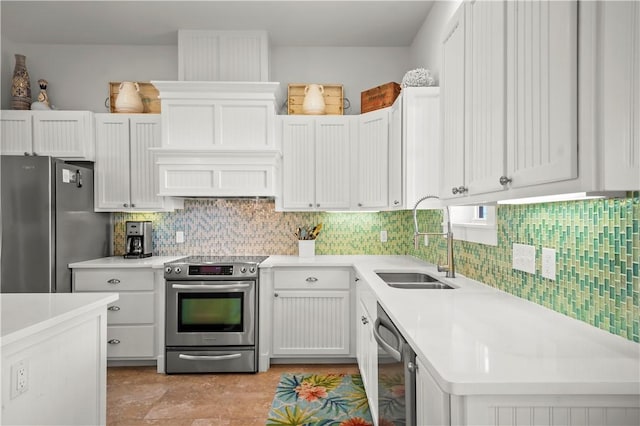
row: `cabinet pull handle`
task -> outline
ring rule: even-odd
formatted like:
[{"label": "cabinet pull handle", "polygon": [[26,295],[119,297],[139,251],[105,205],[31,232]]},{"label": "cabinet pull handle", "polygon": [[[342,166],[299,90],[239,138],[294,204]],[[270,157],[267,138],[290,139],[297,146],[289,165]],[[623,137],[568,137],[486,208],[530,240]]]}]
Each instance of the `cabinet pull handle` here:
[{"label": "cabinet pull handle", "polygon": [[113,306],[108,307],[108,310],[111,311],[118,311],[122,309],[118,306],[115,305]]},{"label": "cabinet pull handle", "polygon": [[360,280],[360,278],[359,277],[355,277],[355,282],[359,282]]},{"label": "cabinet pull handle", "polygon": [[307,276],[306,281],[310,283],[314,283],[318,281],[319,280],[315,277],[308,277]]},{"label": "cabinet pull handle", "polygon": [[107,279],[107,283],[115,285],[115,284],[119,284],[121,280],[113,278],[108,280]]},{"label": "cabinet pull handle", "polygon": [[109,342],[107,343],[112,344],[120,344],[120,340],[116,339],[112,339],[107,341]]},{"label": "cabinet pull handle", "polygon": [[512,182],[512,178],[508,178],[507,176],[501,176],[499,179],[499,183],[504,186]]},{"label": "cabinet pull handle", "polygon": [[368,319],[364,316],[361,317],[361,321],[363,324],[367,324],[369,323]]}]

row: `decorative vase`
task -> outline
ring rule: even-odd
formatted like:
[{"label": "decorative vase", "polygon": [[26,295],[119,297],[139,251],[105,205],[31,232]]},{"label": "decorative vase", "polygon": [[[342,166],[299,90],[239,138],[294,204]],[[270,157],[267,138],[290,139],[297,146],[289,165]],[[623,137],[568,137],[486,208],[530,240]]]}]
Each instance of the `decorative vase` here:
[{"label": "decorative vase", "polygon": [[119,92],[115,101],[115,112],[120,113],[142,113],[144,109],[142,100],[139,94],[139,86],[137,82],[122,82],[119,87]]},{"label": "decorative vase", "polygon": [[30,80],[26,65],[26,56],[19,54],[15,54],[15,60],[16,62],[12,79],[11,96],[11,109],[18,110],[29,110],[31,105],[31,91]]},{"label": "decorative vase", "polygon": [[314,84],[310,84],[305,87],[304,91],[305,95],[302,107],[304,113],[311,115],[321,114],[325,114],[326,108],[324,100],[324,88],[322,85]]},{"label": "decorative vase", "polygon": [[299,257],[311,257],[315,256],[315,240],[299,240]]}]

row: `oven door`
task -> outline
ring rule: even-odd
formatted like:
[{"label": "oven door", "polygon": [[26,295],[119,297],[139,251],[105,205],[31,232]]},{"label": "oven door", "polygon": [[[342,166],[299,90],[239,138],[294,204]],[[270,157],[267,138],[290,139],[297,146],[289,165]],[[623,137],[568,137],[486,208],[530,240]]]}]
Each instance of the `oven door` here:
[{"label": "oven door", "polygon": [[168,281],[166,299],[166,346],[246,346],[254,345],[255,339],[255,315],[256,311],[255,294],[255,281]]}]

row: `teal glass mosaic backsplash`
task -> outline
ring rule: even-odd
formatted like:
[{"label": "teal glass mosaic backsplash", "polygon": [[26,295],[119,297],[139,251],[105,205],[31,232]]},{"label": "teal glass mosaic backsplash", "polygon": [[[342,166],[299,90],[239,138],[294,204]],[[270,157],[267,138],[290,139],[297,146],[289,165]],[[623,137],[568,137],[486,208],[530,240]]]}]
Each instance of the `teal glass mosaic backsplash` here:
[{"label": "teal glass mosaic backsplash", "polygon": [[[640,342],[640,192],[634,192],[623,199],[579,201],[529,205],[497,206],[498,246],[455,241],[456,268],[458,273],[526,299],[636,342]],[[433,263],[445,260],[445,239],[431,238],[429,246],[413,249],[413,225],[411,211],[368,213],[276,212],[273,201],[203,199],[185,201],[185,209],[170,213],[136,214],[114,213],[114,255],[124,253],[124,222],[128,220],[153,220],[155,255],[244,255],[297,254],[297,241],[294,233],[298,226],[308,227],[323,222],[323,229],[316,242],[316,254],[409,254]],[[513,243],[529,244],[536,248],[536,275],[511,269],[511,251]],[[556,281],[540,276],[542,247],[555,249],[557,262]],[[443,213],[436,211],[419,211],[420,229],[439,229]],[[184,231],[185,243],[175,244],[175,231]],[[387,230],[388,242],[380,243],[380,230]]]}]

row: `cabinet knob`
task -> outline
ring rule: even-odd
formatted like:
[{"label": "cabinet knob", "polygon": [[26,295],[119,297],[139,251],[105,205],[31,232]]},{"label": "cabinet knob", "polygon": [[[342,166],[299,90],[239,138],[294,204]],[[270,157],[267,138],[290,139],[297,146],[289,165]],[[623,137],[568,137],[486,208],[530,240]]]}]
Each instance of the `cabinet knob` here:
[{"label": "cabinet knob", "polygon": [[309,203],[308,207],[312,208],[313,206],[313,204],[311,203]]},{"label": "cabinet knob", "polygon": [[512,182],[512,178],[508,178],[507,176],[501,176],[499,179],[499,183],[504,186]]},{"label": "cabinet knob", "polygon": [[319,280],[315,277],[308,277],[307,276],[306,281],[310,283],[314,283],[318,281]]},{"label": "cabinet knob", "polygon": [[396,200],[394,200],[393,204],[395,205],[399,205],[400,203],[400,201]]},{"label": "cabinet knob", "polygon": [[131,207],[134,208],[135,206],[135,204],[131,204]]},{"label": "cabinet knob", "polygon": [[113,278],[108,280],[107,279],[107,283],[115,285],[120,283],[120,280],[118,279]]},{"label": "cabinet knob", "polygon": [[360,278],[359,277],[355,277],[355,282],[359,282],[360,280]]},{"label": "cabinet knob", "polygon": [[462,194],[468,191],[468,188],[467,188],[463,186],[459,186],[457,189],[459,194]]},{"label": "cabinet knob", "polygon": [[318,207],[319,209],[320,205],[319,202],[318,204],[317,202],[316,207]]},{"label": "cabinet knob", "polygon": [[274,293],[274,297],[279,297],[279,294],[278,293]]},{"label": "cabinet knob", "polygon": [[118,306],[114,306],[116,305],[108,307],[108,310],[111,311],[119,311],[121,308]]},{"label": "cabinet knob", "polygon": [[124,203],[123,206],[123,207],[128,208],[129,206],[129,204],[128,203]]},{"label": "cabinet knob", "polygon": [[358,207],[362,207],[364,205],[362,203],[358,203]]},{"label": "cabinet knob", "polygon": [[116,339],[112,339],[107,341],[109,342],[107,343],[112,344],[120,344],[120,340]]},{"label": "cabinet knob", "polygon": [[457,194],[458,194],[458,189],[457,187],[453,187],[452,190],[451,190],[454,195]]},{"label": "cabinet knob", "polygon": [[369,322],[369,320],[364,316],[361,317],[361,322],[364,324],[368,324]]}]

